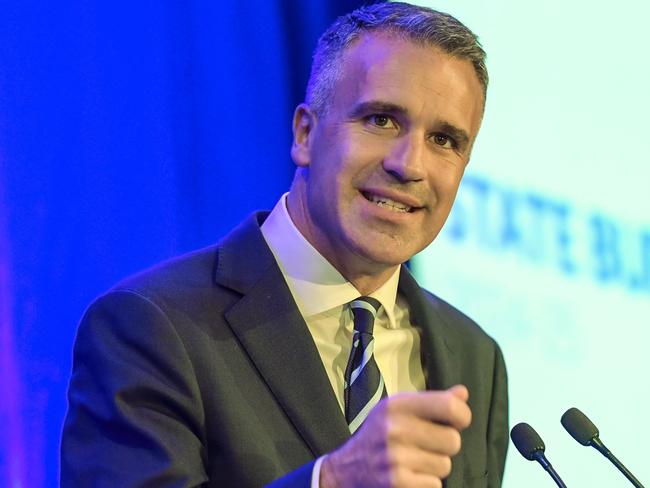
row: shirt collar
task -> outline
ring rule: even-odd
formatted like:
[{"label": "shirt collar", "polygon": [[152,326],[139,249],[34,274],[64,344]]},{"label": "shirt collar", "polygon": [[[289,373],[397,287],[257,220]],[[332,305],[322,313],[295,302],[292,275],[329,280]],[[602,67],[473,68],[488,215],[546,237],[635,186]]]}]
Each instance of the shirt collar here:
[{"label": "shirt collar", "polygon": [[[361,295],[356,288],[341,275],[305,238],[293,223],[287,209],[287,192],[280,199],[261,227],[262,233],[274,256],[288,284],[300,311],[305,318],[345,305]],[[386,314],[389,328],[397,328],[394,313],[399,277],[399,268],[398,266],[392,276],[377,290],[369,295],[381,303]]]}]

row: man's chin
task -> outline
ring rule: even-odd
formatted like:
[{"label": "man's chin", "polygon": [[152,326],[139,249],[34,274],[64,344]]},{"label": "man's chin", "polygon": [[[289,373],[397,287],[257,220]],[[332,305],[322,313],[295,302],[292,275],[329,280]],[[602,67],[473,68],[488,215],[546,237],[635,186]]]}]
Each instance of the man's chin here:
[{"label": "man's chin", "polygon": [[409,260],[415,253],[415,251],[412,255],[410,251],[400,248],[393,244],[377,245],[381,243],[374,243],[374,245],[361,247],[358,254],[367,262],[372,265],[375,265],[378,269],[398,266]]}]

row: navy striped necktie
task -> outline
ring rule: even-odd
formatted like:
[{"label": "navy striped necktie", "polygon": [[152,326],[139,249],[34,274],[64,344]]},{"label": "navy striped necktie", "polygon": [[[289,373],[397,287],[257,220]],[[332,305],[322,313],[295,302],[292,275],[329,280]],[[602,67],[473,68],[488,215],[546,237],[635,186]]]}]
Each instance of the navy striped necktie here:
[{"label": "navy striped necktie", "polygon": [[373,328],[376,316],[381,305],[379,301],[370,297],[360,297],[350,303],[354,318],[353,343],[345,374],[344,396],[345,400],[345,416],[351,433],[355,432],[363,422],[372,408],[386,395],[386,388],[373,354],[374,348]]}]

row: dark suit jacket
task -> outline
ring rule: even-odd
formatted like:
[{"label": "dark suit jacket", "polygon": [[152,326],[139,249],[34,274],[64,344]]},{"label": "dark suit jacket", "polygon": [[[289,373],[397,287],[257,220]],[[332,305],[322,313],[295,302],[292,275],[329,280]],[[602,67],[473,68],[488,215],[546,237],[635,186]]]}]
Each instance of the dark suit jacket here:
[{"label": "dark suit jacket", "polygon": [[[316,348],[279,269],[258,227],[265,215],[261,214],[244,222],[217,245],[189,254],[124,281],[92,304],[80,324],[74,350],[73,372],[69,390],[69,409],[64,428],[61,449],[61,482],[64,487],[198,486],[258,487],[276,480],[274,486],[308,486],[314,459],[342,445],[350,435]],[[505,368],[498,345],[469,319],[444,302],[422,290],[404,267],[400,277],[399,291],[408,299],[414,323],[421,327],[423,359],[429,389],[442,389],[461,382],[469,387],[473,423],[463,434],[463,449],[453,462],[453,471],[446,484],[447,488],[500,486],[507,443],[507,398]]]}]

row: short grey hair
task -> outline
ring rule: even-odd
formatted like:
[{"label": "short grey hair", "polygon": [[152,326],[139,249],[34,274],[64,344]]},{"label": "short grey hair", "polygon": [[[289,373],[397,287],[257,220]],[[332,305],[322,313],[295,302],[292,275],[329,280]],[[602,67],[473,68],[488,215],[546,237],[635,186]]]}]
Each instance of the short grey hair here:
[{"label": "short grey hair", "polygon": [[488,84],[488,74],[485,62],[486,55],[476,35],[453,16],[428,8],[400,2],[390,2],[365,6],[339,18],[321,35],[314,52],[310,76],[307,86],[305,101],[320,117],[327,112],[340,71],[341,59],[345,51],[365,33],[376,32],[384,32],[420,44],[439,48],[451,56],[471,62],[481,85],[485,97]]}]

